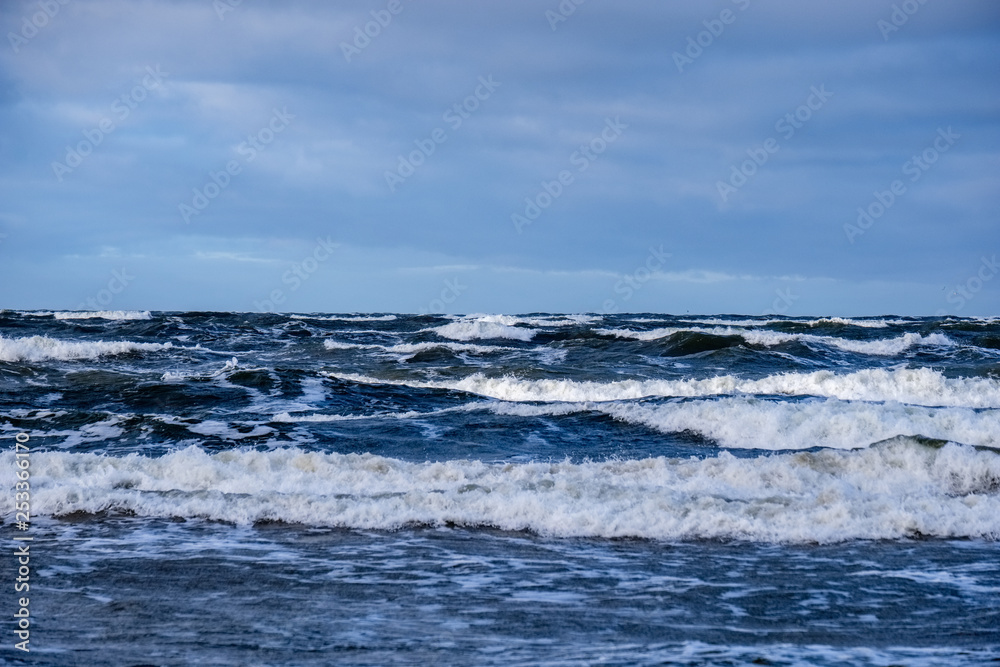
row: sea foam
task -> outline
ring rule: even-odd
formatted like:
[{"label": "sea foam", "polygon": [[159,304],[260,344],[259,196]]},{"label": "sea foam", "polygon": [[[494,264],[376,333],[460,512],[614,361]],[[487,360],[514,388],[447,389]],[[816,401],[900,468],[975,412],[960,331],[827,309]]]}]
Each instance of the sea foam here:
[{"label": "sea foam", "polygon": [[70,360],[93,359],[103,356],[168,349],[172,347],[172,343],[142,343],[126,341],[66,341],[44,336],[34,336],[19,338],[0,338],[0,361],[15,362],[36,362],[48,360]]},{"label": "sea foam", "polygon": [[954,342],[944,334],[934,333],[925,336],[915,333],[906,333],[894,338],[867,340],[857,340],[831,336],[823,336],[811,334],[792,334],[760,329],[750,330],[738,327],[715,327],[711,328],[693,327],[672,327],[641,331],[636,331],[629,329],[598,329],[594,331],[599,334],[645,341],[665,339],[680,333],[690,332],[719,336],[740,336],[749,344],[767,347],[771,347],[795,341],[820,345],[860,354],[884,356],[895,356],[915,346],[953,346]]},{"label": "sea foam", "polygon": [[474,321],[459,321],[429,329],[438,335],[452,340],[467,341],[478,339],[493,339],[497,338],[529,341],[536,335],[536,330],[502,323],[497,321],[478,320]]},{"label": "sea foam", "polygon": [[[708,459],[655,458],[578,463],[493,464],[468,460],[416,463],[367,454],[323,454],[294,449],[267,451],[236,449],[210,455],[196,446],[155,458],[132,455],[117,457],[86,453],[43,452],[33,453],[32,508],[39,515],[64,515],[77,512],[128,512],[147,517],[197,517],[243,524],[270,521],[367,529],[394,529],[409,525],[491,526],[555,536],[634,537],[670,540],[729,539],[774,542],[831,542],[854,539],[888,539],[915,536],[1000,538],[1000,454],[955,444],[934,448],[900,437],[865,450],[804,452],[740,459],[725,452]],[[0,453],[0,484],[14,484],[13,452]]]},{"label": "sea foam", "polygon": [[601,382],[560,379],[523,379],[512,376],[492,377],[479,373],[455,380],[417,380],[383,379],[359,374],[326,372],[327,376],[358,383],[395,385],[456,390],[508,401],[560,401],[575,402],[612,401],[653,397],[691,397],[740,394],[809,396],[868,401],[896,401],[913,405],[982,408],[1000,408],[1000,380],[989,378],[949,378],[930,368],[896,368],[892,369],[868,369],[842,374],[824,370],[807,373],[781,373],[758,379],[745,379],[730,374],[703,379],[660,380],[656,379],[638,379]]},{"label": "sea foam", "polygon": [[897,436],[916,436],[1000,449],[1000,410],[975,410],[967,408],[932,408],[895,403],[854,402],[835,399],[817,399],[789,402],[741,396],[656,403],[638,402],[572,403],[487,403],[488,409],[498,414],[516,416],[556,416],[586,412],[606,415],[626,423],[643,425],[664,433],[693,433],[705,437],[721,447],[768,450],[793,450],[819,447],[845,449],[861,448]]},{"label": "sea foam", "polygon": [[150,311],[130,311],[117,310],[113,311],[78,311],[56,312],[52,313],[53,317],[60,320],[75,319],[96,319],[119,320],[147,320],[151,319],[151,315]]}]

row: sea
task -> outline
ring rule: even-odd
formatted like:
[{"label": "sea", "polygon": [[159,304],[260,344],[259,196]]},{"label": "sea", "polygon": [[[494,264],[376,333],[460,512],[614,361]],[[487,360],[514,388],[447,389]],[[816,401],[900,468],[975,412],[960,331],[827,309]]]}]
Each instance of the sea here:
[{"label": "sea", "polygon": [[[972,665],[1000,664],[1000,318],[837,317],[629,314],[432,315],[125,311],[72,312],[0,310],[0,485],[4,490],[0,664],[69,666],[196,665]],[[24,567],[29,592],[14,592]]]}]

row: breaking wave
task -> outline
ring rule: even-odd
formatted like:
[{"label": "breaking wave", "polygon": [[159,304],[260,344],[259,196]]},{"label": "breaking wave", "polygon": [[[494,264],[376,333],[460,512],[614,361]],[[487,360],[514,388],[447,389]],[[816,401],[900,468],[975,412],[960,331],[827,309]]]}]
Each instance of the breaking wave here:
[{"label": "breaking wave", "polygon": [[[671,540],[726,539],[772,542],[832,542],[854,539],[886,539],[916,536],[999,538],[1000,532],[1000,454],[951,443],[934,448],[903,437],[862,450],[787,453],[742,460],[725,452],[708,459],[653,458],[602,462],[497,464],[466,460],[414,463],[368,454],[321,454],[292,448],[265,452],[240,449],[210,455],[194,446],[156,458],[135,455],[117,457],[87,453],[41,452],[33,454],[32,507],[37,514],[127,512],[146,517],[196,517],[243,524],[265,521],[389,530],[411,525],[489,526],[556,536],[631,537]],[[0,480],[9,487],[13,482],[13,452],[3,452]]]}]

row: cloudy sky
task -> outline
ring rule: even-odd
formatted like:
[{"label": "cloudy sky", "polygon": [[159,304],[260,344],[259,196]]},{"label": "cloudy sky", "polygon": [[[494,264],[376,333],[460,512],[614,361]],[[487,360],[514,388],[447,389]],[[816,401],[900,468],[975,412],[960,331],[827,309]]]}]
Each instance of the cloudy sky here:
[{"label": "cloudy sky", "polygon": [[284,2],[260,0],[55,0],[3,1],[0,6],[0,308],[449,312],[648,312],[824,314],[998,314],[1000,293],[1000,5],[990,0],[726,0],[678,2],[583,0]]}]

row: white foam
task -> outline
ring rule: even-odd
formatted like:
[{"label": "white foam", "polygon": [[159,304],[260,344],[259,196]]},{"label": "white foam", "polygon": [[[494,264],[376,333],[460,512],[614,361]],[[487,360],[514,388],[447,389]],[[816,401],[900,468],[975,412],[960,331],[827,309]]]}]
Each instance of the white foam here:
[{"label": "white foam", "polygon": [[527,380],[509,376],[496,378],[477,373],[461,379],[436,381],[384,379],[356,374],[324,373],[331,377],[364,384],[383,384],[456,390],[508,401],[555,401],[578,402],[613,401],[653,397],[691,397],[740,394],[813,396],[866,401],[896,401],[913,405],[979,408],[1000,408],[1000,381],[992,378],[946,378],[941,372],[927,368],[896,368],[892,369],[867,369],[839,375],[827,370],[804,373],[782,373],[755,380],[726,375],[703,379],[667,380],[621,380],[605,382],[552,379]]},{"label": "white foam", "polygon": [[[138,456],[113,457],[87,453],[39,452],[32,454],[32,509],[40,516],[115,510],[151,517],[200,517],[243,524],[266,520],[367,529],[392,529],[411,524],[487,526],[558,536],[637,537],[673,540],[715,538],[776,542],[830,542],[853,539],[889,539],[913,536],[1000,538],[1000,455],[950,443],[937,450],[901,439],[864,450],[782,454],[743,460],[726,453],[705,460],[656,458],[602,462],[495,464],[464,460],[414,463],[368,454],[322,454],[290,449],[263,452],[239,448],[212,455],[194,446],[155,459]],[[9,489],[15,480],[13,451],[0,453],[0,482]]]},{"label": "white foam", "polygon": [[411,343],[389,346],[384,348],[386,352],[411,356],[418,353],[438,349],[445,349],[457,353],[481,355],[514,350],[515,348],[506,347],[442,342],[425,342],[423,343]]},{"label": "white foam", "polygon": [[[110,415],[102,421],[83,425],[77,429],[46,430],[39,428],[30,430],[31,438],[63,438],[57,443],[60,448],[72,448],[80,445],[120,438],[124,433],[124,429],[119,424],[128,417],[123,415],[116,416]],[[31,419],[45,419],[66,414],[65,412],[54,413],[40,412]]]},{"label": "white foam", "polygon": [[399,355],[403,358],[409,358],[416,354],[437,349],[445,349],[457,353],[484,355],[504,351],[511,351],[516,349],[507,347],[443,342],[404,343],[389,346],[376,344],[366,344],[350,343],[326,338],[323,343],[325,348],[331,350],[342,350],[359,349],[378,350],[387,354]]},{"label": "white foam", "polygon": [[52,313],[53,317],[60,320],[71,319],[96,319],[119,320],[147,320],[151,319],[151,315],[150,311],[130,311],[117,310],[113,311],[80,311],[58,312]]},{"label": "white foam", "polygon": [[540,317],[515,315],[491,314],[478,313],[452,318],[461,322],[476,322],[500,324],[507,326],[525,325],[532,327],[560,327],[595,323],[605,319],[600,315],[574,314],[559,314]]},{"label": "white foam", "polygon": [[384,419],[388,418],[405,419],[422,418],[429,415],[414,411],[400,413],[386,413],[370,415],[363,415],[355,414],[349,415],[316,413],[301,415],[292,415],[288,412],[282,412],[274,415],[271,421],[278,423],[316,423],[346,421],[354,421],[370,419]]},{"label": "white foam", "polygon": [[1000,448],[1000,410],[974,410],[966,408],[935,408],[908,406],[893,402],[881,404],[824,399],[791,402],[766,400],[750,397],[727,397],[718,399],[686,401],[663,404],[633,403],[558,403],[552,404],[498,403],[486,404],[490,410],[499,414],[523,416],[562,415],[578,412],[594,412],[608,415],[624,422],[644,425],[665,433],[691,432],[709,438],[722,447],[773,450],[806,449],[816,447],[847,449],[860,448],[898,436],[919,436],[977,446]]},{"label": "white foam", "polygon": [[[714,318],[707,318],[695,319],[681,318],[684,322],[688,322],[696,324],[702,324],[715,326],[738,327],[749,327],[764,326],[775,323],[784,322],[788,320],[774,319],[738,319]],[[641,319],[628,320],[634,322],[659,322],[665,320]]]},{"label": "white foam", "polygon": [[328,321],[361,322],[393,321],[397,319],[397,315],[391,315],[373,316],[322,316],[300,315],[291,315],[290,317],[294,319]]},{"label": "white foam", "polygon": [[970,574],[958,573],[950,571],[929,571],[918,569],[904,569],[902,570],[867,570],[853,573],[852,576],[867,576],[881,578],[901,578],[920,583],[929,583],[937,585],[953,586],[959,593],[977,595],[986,594],[995,595],[1000,593],[1000,587],[982,584],[980,580]]},{"label": "white foam", "polygon": [[103,341],[92,342],[59,340],[45,336],[33,336],[21,338],[0,338],[0,361],[14,362],[27,361],[94,359],[103,356],[125,354],[142,351],[154,351],[172,348],[172,343],[141,343],[126,341],[107,342]]},{"label": "white foam", "polygon": [[544,365],[556,366],[564,362],[568,354],[567,348],[555,348],[542,345],[533,349],[532,352],[537,355],[538,363]]},{"label": "white foam", "polygon": [[911,322],[903,320],[867,319],[848,318],[840,317],[824,317],[806,322],[811,326],[815,326],[823,324],[839,324],[867,328],[885,328],[893,324],[910,324]]},{"label": "white foam", "polygon": [[585,324],[590,324],[603,321],[603,316],[585,315],[556,315],[545,317],[503,316],[492,316],[495,317],[504,317],[504,323],[512,326],[520,324],[535,327],[545,328],[571,326]]},{"label": "white foam", "polygon": [[213,376],[228,374],[240,370],[239,361],[236,357],[233,357],[227,361],[223,367],[212,373]]},{"label": "white foam", "polygon": [[[249,367],[241,366],[237,357],[231,357],[222,367],[210,373],[187,371],[167,371],[162,374],[160,380],[167,383],[173,383],[184,382],[193,378],[218,378],[222,379],[232,373],[249,371],[264,370],[260,367]],[[199,344],[192,349],[202,349]],[[229,354],[227,353],[216,353],[217,354]]]},{"label": "white foam", "polygon": [[402,412],[384,412],[372,414],[327,414],[323,413],[301,414],[291,414],[287,410],[274,415],[270,421],[281,423],[350,421],[373,419],[400,419],[404,420],[428,418],[456,412],[467,412],[477,410],[489,405],[487,401],[434,410],[429,412],[408,411]]},{"label": "white foam", "polygon": [[326,339],[324,342],[324,348],[330,350],[368,349],[379,349],[383,347],[379,345],[351,343],[330,339]]},{"label": "white foam", "polygon": [[[913,320],[875,318],[869,319],[838,317],[824,317],[812,319],[782,318],[760,319],[698,318],[678,317],[676,319],[689,323],[721,326],[752,327],[764,326],[777,323],[786,323],[805,324],[811,326],[817,326],[829,324],[839,324],[867,328],[884,328],[894,325],[903,325],[914,324]],[[664,318],[635,318],[626,321],[639,323],[656,322],[665,322],[670,320]]]},{"label": "white foam", "polygon": [[887,356],[897,355],[914,346],[953,346],[954,342],[943,334],[933,333],[926,336],[915,333],[906,333],[894,338],[862,341],[831,336],[822,336],[810,334],[793,334],[760,329],[749,330],[737,327],[691,328],[670,327],[643,331],[634,331],[630,329],[596,329],[595,333],[643,341],[659,340],[684,332],[700,333],[718,336],[741,336],[748,344],[770,347],[793,341],[818,344],[860,354]]},{"label": "white foam", "polygon": [[276,432],[273,428],[261,425],[254,425],[250,432],[242,432],[223,422],[212,420],[205,420],[195,424],[191,424],[181,423],[190,431],[198,435],[216,437],[229,440],[239,440],[247,438],[261,437]]},{"label": "white foam", "polygon": [[493,339],[498,338],[528,341],[534,337],[537,330],[506,324],[502,321],[504,316],[493,316],[473,321],[458,321],[426,330],[431,331],[442,337],[454,340],[467,341],[478,339]]},{"label": "white foam", "polygon": [[934,333],[925,336],[915,333],[906,333],[894,338],[870,340],[856,340],[837,337],[806,334],[786,334],[768,331],[750,331],[739,334],[751,344],[772,346],[791,341],[797,341],[822,345],[860,354],[883,356],[895,356],[915,346],[931,346],[952,347],[954,342],[944,334]]}]

